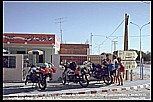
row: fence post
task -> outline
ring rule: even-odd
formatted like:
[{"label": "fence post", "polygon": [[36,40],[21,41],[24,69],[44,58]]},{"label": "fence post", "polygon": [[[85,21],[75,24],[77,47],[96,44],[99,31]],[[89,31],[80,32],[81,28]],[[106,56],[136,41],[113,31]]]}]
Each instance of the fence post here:
[{"label": "fence post", "polygon": [[129,78],[129,70],[127,69],[126,71],[126,75],[125,80],[128,80]]},{"label": "fence post", "polygon": [[132,76],[133,72],[132,74],[133,70],[131,69],[130,75],[131,75],[130,79],[132,82]]}]

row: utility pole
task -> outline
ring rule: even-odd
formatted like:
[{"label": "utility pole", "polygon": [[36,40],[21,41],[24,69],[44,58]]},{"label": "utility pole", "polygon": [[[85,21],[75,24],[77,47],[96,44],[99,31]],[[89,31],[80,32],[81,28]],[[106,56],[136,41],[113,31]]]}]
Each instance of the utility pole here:
[{"label": "utility pole", "polygon": [[91,32],[90,37],[90,54],[92,54],[92,38],[93,34]]},{"label": "utility pole", "polygon": [[[128,51],[128,21],[129,17],[126,13],[125,15],[125,26],[124,39],[124,51]],[[126,75],[125,80],[128,80],[129,78],[129,70],[126,70],[126,73],[125,71]]]},{"label": "utility pole", "polygon": [[125,26],[124,39],[124,51],[128,51],[128,23],[129,15],[128,17],[126,13],[125,16]]},{"label": "utility pole", "polygon": [[116,51],[116,47],[117,41],[112,41],[114,44],[114,51]]},{"label": "utility pole", "polygon": [[59,20],[59,22],[55,22],[55,23],[59,23],[60,25],[60,30],[61,42],[62,44],[62,23],[65,22],[61,20],[65,18],[63,17],[61,17],[54,20]]}]

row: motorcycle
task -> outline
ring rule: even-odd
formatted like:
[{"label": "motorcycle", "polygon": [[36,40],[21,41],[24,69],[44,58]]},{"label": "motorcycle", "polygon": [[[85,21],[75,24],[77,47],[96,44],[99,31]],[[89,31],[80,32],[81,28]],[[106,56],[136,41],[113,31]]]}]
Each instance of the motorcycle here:
[{"label": "motorcycle", "polygon": [[52,74],[49,68],[46,68],[46,66],[36,66],[32,65],[29,70],[27,76],[26,77],[25,84],[26,86],[28,82],[32,82],[34,85],[34,83],[38,83],[38,85],[41,90],[45,90],[45,89],[47,86],[47,79],[51,78],[52,80],[51,75],[52,77],[51,73]]},{"label": "motorcycle", "polygon": [[93,62],[92,64],[90,63],[88,63],[88,65],[86,64],[84,65],[86,66],[89,66],[89,64],[91,65],[90,68],[87,69],[90,69],[88,72],[90,76],[91,77],[95,78],[98,82],[99,81],[103,80],[105,84],[109,85],[113,82],[113,78],[108,68],[106,68],[110,65],[105,65],[101,64],[103,65],[97,64],[96,66]]},{"label": "motorcycle", "polygon": [[89,85],[89,81],[87,77],[87,74],[86,74],[84,69],[82,69],[79,67],[77,67],[74,63],[76,62],[71,62],[67,65],[64,65],[64,69],[65,69],[63,73],[62,74],[62,84],[65,85],[67,83],[71,82],[78,83],[79,81],[79,84],[83,87],[87,87]]}]

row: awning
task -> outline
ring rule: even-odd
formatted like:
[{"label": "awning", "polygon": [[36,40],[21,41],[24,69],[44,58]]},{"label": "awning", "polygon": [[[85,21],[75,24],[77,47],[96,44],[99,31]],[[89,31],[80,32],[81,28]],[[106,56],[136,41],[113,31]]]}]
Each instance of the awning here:
[{"label": "awning", "polygon": [[28,54],[33,54],[42,55],[43,53],[43,51],[39,50],[32,50],[28,51]]}]

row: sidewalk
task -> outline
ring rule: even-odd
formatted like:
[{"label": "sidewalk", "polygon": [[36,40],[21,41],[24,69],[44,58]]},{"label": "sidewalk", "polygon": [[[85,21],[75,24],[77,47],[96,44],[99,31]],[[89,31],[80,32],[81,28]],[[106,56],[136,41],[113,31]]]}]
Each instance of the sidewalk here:
[{"label": "sidewalk", "polygon": [[[63,90],[57,91],[49,91],[41,92],[37,93],[39,92],[24,93],[14,94],[4,95],[2,96],[6,98],[11,97],[31,97],[46,96],[52,96],[65,95],[80,94],[94,94],[104,92],[122,91],[133,90],[138,90],[146,88],[146,89],[150,89],[150,82],[152,81],[148,80],[136,80],[132,81],[128,80],[126,80],[125,79],[124,84],[123,86],[118,86],[114,84],[113,84],[106,86],[97,88],[93,88],[89,87],[91,88],[86,87],[88,88],[74,89]],[[16,84],[18,86],[22,84],[20,83],[21,84],[15,83],[4,83],[5,85],[5,87],[10,86]],[[89,84],[95,83],[93,84],[97,84],[101,85],[98,83],[97,82],[97,81],[91,81]],[[54,84],[53,82],[52,84]]]}]

